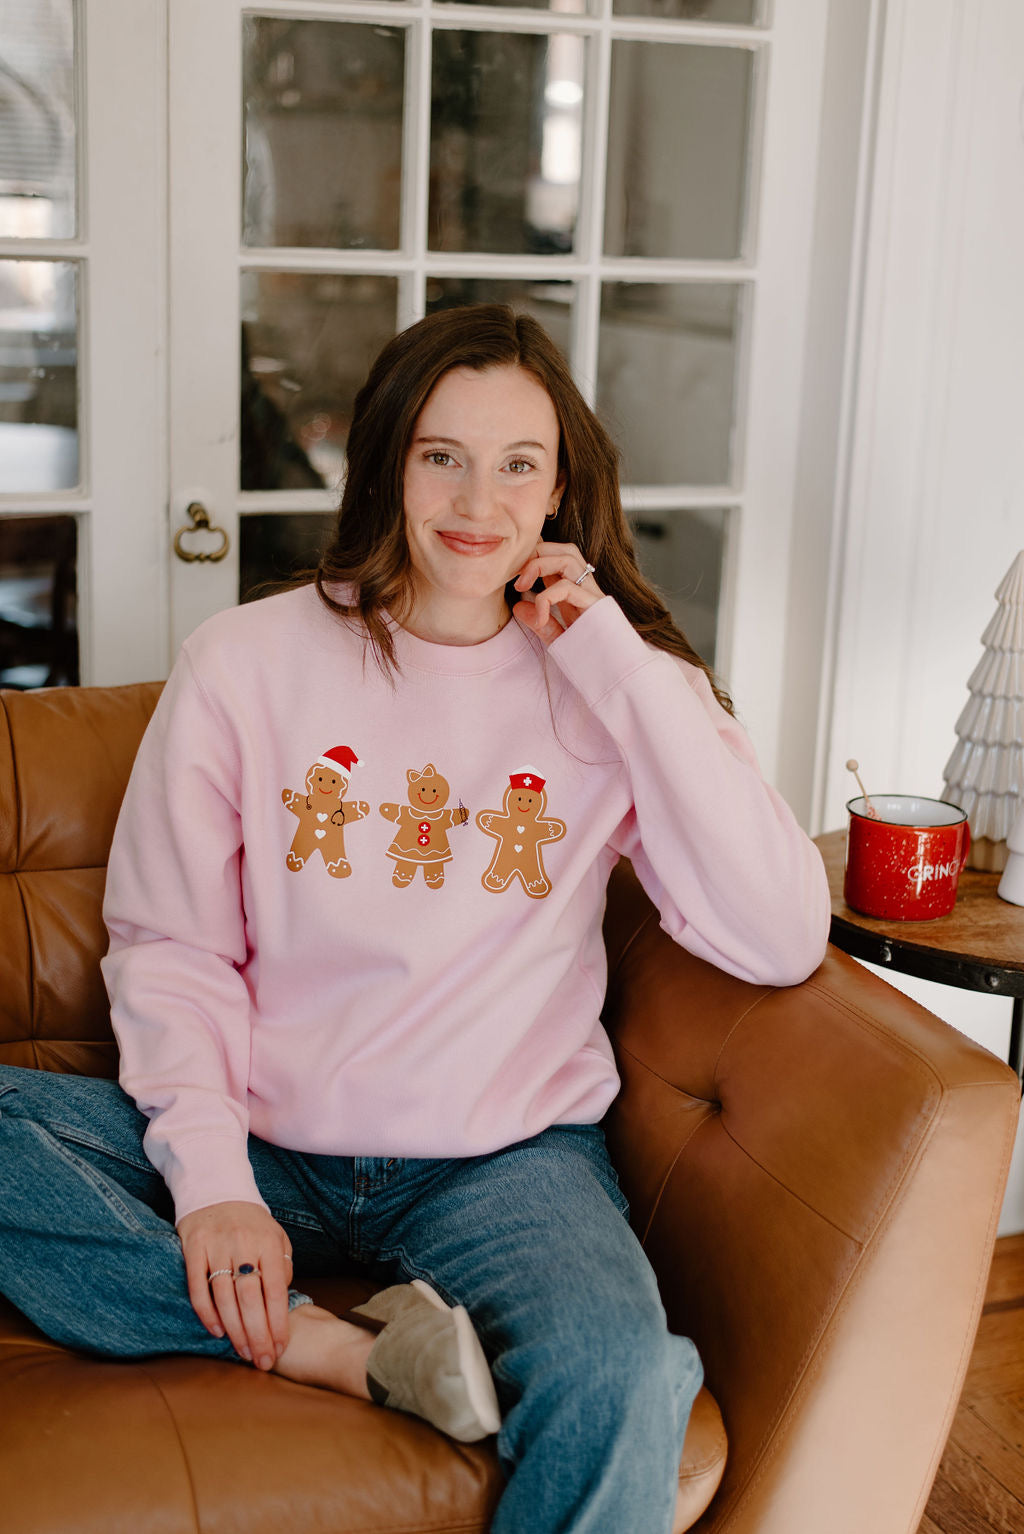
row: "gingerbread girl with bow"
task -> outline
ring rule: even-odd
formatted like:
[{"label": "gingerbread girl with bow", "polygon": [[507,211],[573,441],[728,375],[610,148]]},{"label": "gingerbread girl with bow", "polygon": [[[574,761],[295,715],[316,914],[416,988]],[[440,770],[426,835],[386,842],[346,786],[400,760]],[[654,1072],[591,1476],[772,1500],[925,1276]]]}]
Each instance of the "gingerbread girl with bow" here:
[{"label": "gingerbread girl with bow", "polygon": [[445,809],[450,791],[447,781],[429,761],[422,770],[407,769],[409,805],[386,803],[379,805],[381,816],[398,824],[398,830],[387,852],[395,864],[391,882],[398,888],[407,887],[415,877],[417,867],[422,867],[427,888],[440,889],[444,882],[444,864],[453,857],[446,834],[450,828],[467,823],[469,811],[460,803],[458,809]]}]

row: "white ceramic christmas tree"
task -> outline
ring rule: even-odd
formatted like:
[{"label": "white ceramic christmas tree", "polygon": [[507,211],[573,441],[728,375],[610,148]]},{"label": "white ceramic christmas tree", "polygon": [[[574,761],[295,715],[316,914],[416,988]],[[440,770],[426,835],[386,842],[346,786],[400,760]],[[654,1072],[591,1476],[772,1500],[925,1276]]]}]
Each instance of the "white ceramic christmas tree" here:
[{"label": "white ceramic christmas tree", "polygon": [[998,889],[998,894],[1007,901],[1024,907],[1024,803],[1021,808],[1007,838],[1008,855],[1002,877]]},{"label": "white ceramic christmas tree", "polygon": [[996,591],[999,606],[981,637],[986,650],[968,682],[970,697],[955,726],[959,742],[945,767],[944,798],[960,805],[968,814],[972,835],[969,867],[999,871],[1007,862],[1007,839],[1024,797],[1024,551],[1020,552]]}]

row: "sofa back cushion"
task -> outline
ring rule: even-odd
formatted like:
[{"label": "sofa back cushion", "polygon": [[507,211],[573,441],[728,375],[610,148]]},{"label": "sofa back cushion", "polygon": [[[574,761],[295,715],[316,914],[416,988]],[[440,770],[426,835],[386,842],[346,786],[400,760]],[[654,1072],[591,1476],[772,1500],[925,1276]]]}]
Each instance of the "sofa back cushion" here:
[{"label": "sofa back cushion", "polygon": [[0,1058],[4,1063],[114,1077],[117,1059],[99,962],[108,945],[101,912],[107,857],[117,815],[141,737],[161,691],[160,682],[111,688],[57,688],[25,693],[0,691]]}]

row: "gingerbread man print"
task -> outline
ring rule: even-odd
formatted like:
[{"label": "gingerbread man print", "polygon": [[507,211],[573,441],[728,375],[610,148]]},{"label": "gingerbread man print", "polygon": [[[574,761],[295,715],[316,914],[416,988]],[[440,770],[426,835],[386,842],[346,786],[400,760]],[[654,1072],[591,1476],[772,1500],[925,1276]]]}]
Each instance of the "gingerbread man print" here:
[{"label": "gingerbread man print", "polygon": [[485,888],[494,892],[504,891],[516,877],[520,880],[527,894],[534,899],[544,898],[552,888],[543,866],[541,848],[543,843],[558,841],[566,835],[566,823],[556,819],[542,819],[546,805],[545,780],[533,767],[525,766],[510,775],[508,788],[505,792],[502,811],[480,811],[475,822],[485,833],[495,838],[497,845],[490,864],[481,881]]},{"label": "gingerbread man print", "polygon": [[330,875],[337,878],[347,877],[353,871],[345,855],[344,824],[360,820],[369,814],[369,804],[363,801],[347,800],[343,797],[348,786],[347,774],[359,760],[348,746],[339,746],[328,751],[313,764],[307,773],[305,792],[282,789],[282,802],[300,820],[286,859],[287,868],[299,872],[314,852],[319,851]]},{"label": "gingerbread man print", "polygon": [[458,809],[446,809],[450,785],[431,762],[421,770],[407,769],[408,805],[385,803],[379,806],[381,816],[398,824],[397,832],[386,854],[395,862],[392,881],[396,888],[406,888],[414,879],[418,867],[422,867],[427,888],[440,889],[444,882],[444,864],[453,857],[446,834],[450,828],[467,823],[469,811],[460,803]]}]

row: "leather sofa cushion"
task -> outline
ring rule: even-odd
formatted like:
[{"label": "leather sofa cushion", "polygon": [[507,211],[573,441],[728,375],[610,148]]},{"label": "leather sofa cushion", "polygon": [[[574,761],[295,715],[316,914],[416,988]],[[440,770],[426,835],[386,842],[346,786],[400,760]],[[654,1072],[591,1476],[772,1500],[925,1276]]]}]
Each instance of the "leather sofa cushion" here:
[{"label": "leather sofa cushion", "polygon": [[[224,1362],[185,1356],[162,1356],[123,1364],[73,1352],[47,1339],[8,1302],[0,1298],[0,1418],[5,1424],[4,1459],[20,1473],[4,1476],[4,1526],[26,1534],[108,1534],[115,1529],[145,1529],[147,1534],[277,1534],[286,1528],[309,1534],[485,1534],[504,1481],[491,1441],[466,1446],[447,1440],[418,1419]],[[725,1468],[725,1436],[718,1407],[703,1389],[693,1412],[681,1467],[676,1530],[687,1529],[712,1498]],[[344,1279],[308,1283],[308,1293],[331,1309],[345,1309],[373,1292],[370,1283]]]}]

